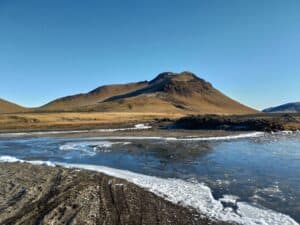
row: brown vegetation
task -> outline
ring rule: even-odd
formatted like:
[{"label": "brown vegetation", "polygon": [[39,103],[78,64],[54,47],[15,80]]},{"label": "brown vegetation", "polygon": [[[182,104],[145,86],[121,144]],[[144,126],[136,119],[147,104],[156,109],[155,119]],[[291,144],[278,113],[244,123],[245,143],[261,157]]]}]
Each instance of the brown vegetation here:
[{"label": "brown vegetation", "polygon": [[60,113],[26,113],[4,114],[0,114],[0,131],[4,132],[7,131],[19,131],[42,130],[55,130],[88,129],[99,128],[106,127],[104,128],[119,127],[130,127],[137,123],[150,122],[156,119],[167,118],[174,119],[182,117],[184,115],[177,113],[144,113],[132,112],[128,113],[114,112],[94,112],[90,113],[84,112],[62,112]]},{"label": "brown vegetation", "polygon": [[0,114],[4,113],[8,113],[23,112],[27,111],[28,109],[25,108],[16,104],[10,102],[2,99],[0,99]]}]

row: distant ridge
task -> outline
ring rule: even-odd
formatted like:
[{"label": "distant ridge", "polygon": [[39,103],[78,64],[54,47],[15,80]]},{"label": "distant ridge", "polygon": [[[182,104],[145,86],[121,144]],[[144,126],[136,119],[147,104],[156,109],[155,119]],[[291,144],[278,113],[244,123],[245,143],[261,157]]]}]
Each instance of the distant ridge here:
[{"label": "distant ridge", "polygon": [[184,71],[180,73],[166,72],[160,74],[150,81],[145,81],[133,83],[101,86],[87,93],[74,95],[61,98],[54,100],[43,106],[32,110],[38,112],[67,112],[71,111],[82,112],[158,112],[176,113],[207,114],[247,114],[256,113],[257,111],[242,104],[226,96],[216,89],[208,82],[198,77],[193,73]]},{"label": "distant ridge", "polygon": [[37,110],[46,111],[73,111],[84,110],[84,108],[98,103],[103,101],[112,96],[121,94],[141,88],[148,84],[146,82],[140,82],[136,83],[120,84],[111,85],[107,85],[99,87],[87,93],[83,94],[78,94],[60,98],[50,102],[42,107],[37,108]]},{"label": "distant ridge", "polygon": [[5,99],[0,99],[0,113],[5,113],[22,112],[27,111],[27,109],[23,107],[8,101],[4,100]]},{"label": "distant ridge", "polygon": [[296,102],[292,103],[289,103],[281,105],[274,107],[268,108],[263,110],[263,112],[278,113],[300,113],[300,102]]}]

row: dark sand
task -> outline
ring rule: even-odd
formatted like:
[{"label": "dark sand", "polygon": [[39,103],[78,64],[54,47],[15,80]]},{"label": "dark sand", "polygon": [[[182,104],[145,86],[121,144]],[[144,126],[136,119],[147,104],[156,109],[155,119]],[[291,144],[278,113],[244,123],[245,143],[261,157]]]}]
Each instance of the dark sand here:
[{"label": "dark sand", "polygon": [[52,167],[32,165],[24,163],[0,163],[0,224],[22,224],[26,225],[35,224],[78,224],[133,225],[163,225],[167,224],[178,225],[202,225],[206,224],[217,225],[224,225],[227,223],[219,222],[214,222],[204,218],[201,218],[199,214],[192,209],[188,209],[178,205],[173,204],[139,187],[124,180],[111,177],[100,173],[81,170],[69,169],[58,167]]}]

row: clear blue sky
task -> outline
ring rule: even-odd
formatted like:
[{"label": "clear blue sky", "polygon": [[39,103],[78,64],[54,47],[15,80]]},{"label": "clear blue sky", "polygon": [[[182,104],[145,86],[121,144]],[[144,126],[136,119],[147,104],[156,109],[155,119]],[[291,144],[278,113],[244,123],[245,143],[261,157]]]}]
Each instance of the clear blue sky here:
[{"label": "clear blue sky", "polygon": [[28,106],[37,106],[61,96],[85,92],[104,84],[121,83],[132,81],[149,80],[159,73],[165,71],[178,71],[188,70],[209,81],[216,87],[228,95],[246,104],[259,109],[287,102],[300,101],[300,0],[294,0],[150,0],[80,0],[0,0],[0,97]]}]

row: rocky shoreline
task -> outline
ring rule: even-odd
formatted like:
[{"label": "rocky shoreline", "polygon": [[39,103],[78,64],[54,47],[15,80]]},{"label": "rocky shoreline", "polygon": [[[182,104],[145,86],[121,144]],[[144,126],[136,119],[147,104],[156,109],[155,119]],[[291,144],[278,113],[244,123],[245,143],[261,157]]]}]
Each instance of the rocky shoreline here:
[{"label": "rocky shoreline", "polygon": [[192,224],[199,225],[223,225],[228,224],[223,222],[214,222],[200,215],[194,210],[185,208],[167,201],[139,187],[124,180],[108,176],[101,173],[75,169],[68,169],[60,167],[51,167],[39,165],[33,165],[25,163],[0,163],[0,224],[81,224],[96,225],[101,224],[112,225],[139,224],[152,225],[157,224],[188,225]]},{"label": "rocky shoreline", "polygon": [[300,129],[300,120],[297,116],[289,114],[275,115],[263,115],[244,115],[240,116],[236,115],[227,116],[217,115],[194,115],[183,117],[177,120],[173,123],[171,127],[177,129],[200,130],[217,130],[240,131],[256,131],[273,132],[287,130],[296,130]]}]

